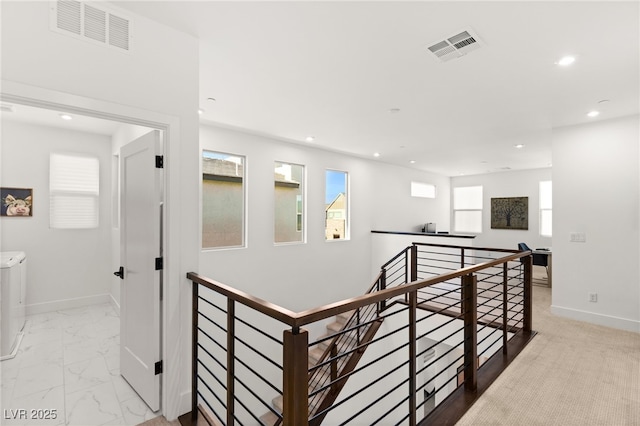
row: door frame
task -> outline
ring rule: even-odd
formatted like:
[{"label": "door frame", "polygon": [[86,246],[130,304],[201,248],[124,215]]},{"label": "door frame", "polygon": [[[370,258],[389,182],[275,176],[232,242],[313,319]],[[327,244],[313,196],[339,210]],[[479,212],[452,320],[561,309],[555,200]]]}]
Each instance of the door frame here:
[{"label": "door frame", "polygon": [[[180,220],[180,213],[173,206],[179,205],[179,182],[172,187],[170,177],[175,175],[179,176],[179,160],[180,121],[178,117],[132,107],[69,94],[9,81],[3,81],[0,90],[0,101],[12,104],[23,105],[59,111],[152,128],[161,131],[164,168],[162,183],[164,190],[164,217],[162,227],[162,244],[164,248],[164,266],[162,273],[161,329],[163,370],[161,381],[161,412],[169,419],[176,418],[181,414],[184,396],[180,390],[180,381],[168,379],[180,377],[181,353],[169,349],[166,342],[172,342],[172,348],[185,347],[183,333],[181,333],[180,314],[177,320],[170,321],[169,314],[181,311],[180,291],[170,291],[168,282],[180,283],[185,280],[179,274],[180,259],[178,250],[171,249],[180,245],[180,236],[177,227],[170,227],[170,219]],[[172,202],[174,191],[177,202]]]}]

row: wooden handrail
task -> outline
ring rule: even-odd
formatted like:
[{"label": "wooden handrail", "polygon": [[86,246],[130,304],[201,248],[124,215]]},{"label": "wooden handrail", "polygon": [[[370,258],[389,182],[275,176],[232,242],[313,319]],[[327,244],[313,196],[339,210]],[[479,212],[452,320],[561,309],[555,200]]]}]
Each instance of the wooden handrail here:
[{"label": "wooden handrail", "polygon": [[[294,328],[299,327],[338,315],[342,313],[386,300],[443,282],[457,278],[491,267],[531,255],[531,251],[514,252],[501,250],[501,251],[513,253],[504,257],[475,265],[473,265],[434,277],[359,296],[296,313],[273,303],[264,300],[200,275],[194,272],[187,273],[187,278],[194,282],[218,292],[233,300],[250,307],[257,311],[277,320]],[[434,245],[439,247],[460,248],[456,246]],[[476,248],[471,249],[482,250]]]}]

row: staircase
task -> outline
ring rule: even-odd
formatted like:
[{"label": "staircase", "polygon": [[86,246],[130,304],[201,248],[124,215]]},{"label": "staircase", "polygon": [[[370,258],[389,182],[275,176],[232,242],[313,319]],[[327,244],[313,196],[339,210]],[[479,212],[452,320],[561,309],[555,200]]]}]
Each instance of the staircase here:
[{"label": "staircase", "polygon": [[[360,317],[361,325],[357,328],[358,320],[356,310],[337,315],[334,321],[326,326],[327,333],[319,338],[319,343],[309,350],[308,364],[309,368],[309,414],[310,418],[333,404],[349,377],[340,378],[353,371],[366,349],[366,344],[372,340],[381,324],[382,319],[376,319],[367,324]],[[260,417],[262,424],[270,426],[279,426],[282,422],[282,418],[270,411]],[[283,396],[281,395],[272,400],[273,408],[281,415],[283,411]],[[315,418],[308,423],[311,425],[320,425],[326,413]]]}]

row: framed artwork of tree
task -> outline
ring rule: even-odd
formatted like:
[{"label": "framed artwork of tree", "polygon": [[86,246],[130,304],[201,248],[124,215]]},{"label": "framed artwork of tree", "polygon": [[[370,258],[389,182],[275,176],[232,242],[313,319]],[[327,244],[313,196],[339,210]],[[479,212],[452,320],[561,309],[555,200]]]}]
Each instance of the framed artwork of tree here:
[{"label": "framed artwork of tree", "polygon": [[491,198],[491,229],[505,229],[528,230],[528,197],[510,197],[506,198]]}]

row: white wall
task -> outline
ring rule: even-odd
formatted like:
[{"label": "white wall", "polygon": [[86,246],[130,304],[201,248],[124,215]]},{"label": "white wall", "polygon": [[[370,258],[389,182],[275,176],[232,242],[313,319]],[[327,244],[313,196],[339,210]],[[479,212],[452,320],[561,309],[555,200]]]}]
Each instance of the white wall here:
[{"label": "white wall", "polygon": [[196,38],[126,11],[125,15],[133,20],[133,42],[131,53],[127,54],[49,31],[49,1],[1,2],[2,95],[42,99],[50,103],[73,105],[111,115],[117,115],[169,125],[165,164],[167,203],[164,310],[165,372],[163,376],[163,412],[170,420],[190,409],[190,355],[188,350],[190,337],[190,286],[185,272],[198,270],[198,209],[186,209],[182,206],[198,206],[198,128],[199,44]]},{"label": "white wall", "polygon": [[[553,134],[554,188],[553,301],[552,312],[572,318],[623,329],[640,332],[639,226],[639,116],[603,121],[587,125],[556,129]],[[584,243],[569,242],[571,233],[584,233],[587,239]],[[589,292],[598,293],[598,303],[588,302]]]},{"label": "white wall", "polygon": [[[473,246],[510,249],[517,249],[517,244],[524,241],[531,248],[553,246],[551,238],[540,236],[539,219],[539,181],[552,180],[552,172],[551,168],[529,170],[494,173],[479,175],[451,177],[451,188],[465,186],[483,186],[483,206],[482,233],[476,236]],[[529,230],[513,230],[491,229],[491,198],[501,198],[504,197],[528,197],[529,207]],[[554,216],[556,206],[554,205]],[[454,226],[452,217],[452,228]]]},{"label": "white wall", "polygon": [[[111,177],[110,154],[110,138],[106,136],[51,127],[31,125],[12,121],[3,121],[2,130],[1,183],[2,187],[33,188],[33,216],[28,218],[0,217],[0,244],[3,251],[24,251],[28,259],[28,276],[26,302],[28,314],[57,310],[97,303],[109,302],[109,283],[111,274],[109,233],[111,220],[110,213],[111,200],[110,195]],[[51,152],[88,154],[98,158],[100,163],[100,180],[99,227],[94,229],[50,229],[49,224],[49,158]]]},{"label": "white wall", "polygon": [[[222,250],[206,250],[201,253],[200,272],[204,275],[295,311],[306,309],[360,295],[371,285],[371,229],[411,231],[428,220],[440,223],[444,228],[448,227],[449,207],[449,178],[442,176],[314,148],[281,142],[263,137],[210,126],[202,126],[200,139],[202,148],[246,156],[246,182],[248,193],[248,243],[246,248]],[[275,246],[273,242],[274,223],[273,184],[273,167],[276,160],[305,165],[307,176],[306,196],[307,200],[307,243]],[[351,238],[347,241],[324,241],[324,198],[325,172],[327,168],[348,171],[350,179]],[[439,196],[434,200],[410,198],[410,184],[412,180],[437,184]]]}]

